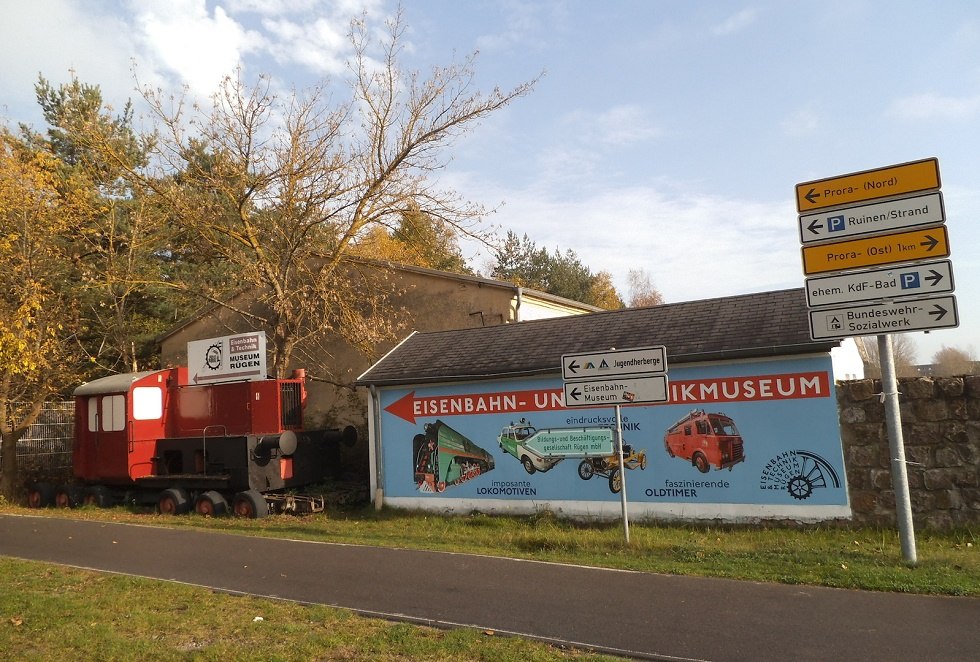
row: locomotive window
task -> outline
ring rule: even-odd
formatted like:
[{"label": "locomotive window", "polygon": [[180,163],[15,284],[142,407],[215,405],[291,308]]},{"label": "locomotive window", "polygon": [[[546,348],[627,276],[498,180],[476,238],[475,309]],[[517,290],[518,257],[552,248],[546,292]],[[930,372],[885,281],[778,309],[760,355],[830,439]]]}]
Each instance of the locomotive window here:
[{"label": "locomotive window", "polygon": [[125,425],[125,416],[126,412],[124,395],[111,395],[102,398],[102,427],[103,431],[119,431],[124,429]]},{"label": "locomotive window", "polygon": [[88,399],[88,432],[98,432],[98,398],[93,397]]},{"label": "locomotive window", "polygon": [[162,390],[158,387],[135,387],[133,390],[133,416],[135,420],[159,420],[162,416]]}]

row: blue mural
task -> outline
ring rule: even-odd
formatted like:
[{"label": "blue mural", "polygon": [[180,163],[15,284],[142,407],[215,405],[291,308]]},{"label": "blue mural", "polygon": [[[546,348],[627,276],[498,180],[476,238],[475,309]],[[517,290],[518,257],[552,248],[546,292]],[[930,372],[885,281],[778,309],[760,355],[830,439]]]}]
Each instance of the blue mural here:
[{"label": "blue mural", "polygon": [[[629,502],[713,504],[847,506],[848,501],[830,356],[676,368],[669,369],[669,402],[655,405],[629,405],[621,408],[625,462],[589,435],[590,430],[615,427],[615,408],[564,408],[559,377],[482,382],[381,390],[380,447],[386,497],[533,500],[537,501],[618,501],[621,476],[625,475]],[[564,446],[540,443],[545,438],[569,441]],[[560,454],[562,447],[573,449],[568,457]]]}]

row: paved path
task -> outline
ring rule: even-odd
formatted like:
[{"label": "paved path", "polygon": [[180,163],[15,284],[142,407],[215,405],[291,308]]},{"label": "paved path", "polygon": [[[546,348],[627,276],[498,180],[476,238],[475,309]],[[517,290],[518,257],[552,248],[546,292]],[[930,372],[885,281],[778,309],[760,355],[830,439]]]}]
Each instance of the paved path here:
[{"label": "paved path", "polygon": [[660,660],[754,661],[904,660],[948,662],[980,660],[980,599],[920,596],[660,575],[458,554],[249,537],[198,530],[172,529],[45,517],[0,515],[0,555],[54,562],[72,566],[177,581],[224,590],[341,607],[365,613],[436,625],[463,625],[560,642],[569,642],[623,655]]}]

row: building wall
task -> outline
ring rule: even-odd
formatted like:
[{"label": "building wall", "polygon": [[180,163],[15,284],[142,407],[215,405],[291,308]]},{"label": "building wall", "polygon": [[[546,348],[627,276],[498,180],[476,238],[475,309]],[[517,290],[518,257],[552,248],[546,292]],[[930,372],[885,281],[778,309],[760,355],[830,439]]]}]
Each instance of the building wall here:
[{"label": "building wall", "polygon": [[[825,354],[671,366],[668,402],[637,402],[621,407],[622,441],[632,449],[626,470],[631,515],[639,518],[747,522],[769,519],[811,521],[844,519],[850,516],[831,361]],[[372,492],[375,503],[443,512],[529,513],[545,508],[565,517],[616,518],[621,510],[611,432],[606,446],[598,443],[586,452],[561,440],[552,451],[542,450],[549,440],[578,435],[591,441],[616,423],[616,413],[601,382],[581,387],[593,393],[580,407],[566,408],[559,374],[524,378],[501,378],[381,387],[372,400]]]},{"label": "building wall", "polygon": [[[904,378],[899,380],[900,407],[913,518],[916,527],[944,529],[980,525],[980,376],[941,378]],[[841,426],[854,523],[895,527],[897,520],[884,406],[879,395],[882,391],[880,380],[861,380],[839,383],[837,389]]]},{"label": "building wall", "polygon": [[[364,389],[356,390],[349,384],[413,331],[427,332],[505,324],[517,321],[517,288],[478,278],[452,275],[425,269],[390,269],[369,263],[356,266],[366,288],[383,288],[392,293],[391,301],[396,328],[393,339],[383,342],[364,352],[335,336],[328,338],[311,352],[296,356],[291,367],[306,369],[308,397],[306,416],[307,427],[338,427],[353,425],[358,428],[362,440],[367,438],[367,395]],[[217,309],[186,324],[165,337],[161,344],[161,362],[163,366],[187,364],[187,342],[253,330],[251,323],[241,316],[226,309]],[[525,291],[521,298],[521,309],[537,311],[535,315],[553,317],[588,311],[537,299]],[[366,441],[349,450],[343,464],[366,472],[368,464]]]}]

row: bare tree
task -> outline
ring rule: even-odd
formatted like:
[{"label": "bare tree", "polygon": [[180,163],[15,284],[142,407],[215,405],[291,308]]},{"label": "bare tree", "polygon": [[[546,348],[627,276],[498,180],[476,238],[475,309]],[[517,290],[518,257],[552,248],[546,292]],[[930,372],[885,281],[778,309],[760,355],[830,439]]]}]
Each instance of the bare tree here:
[{"label": "bare tree", "polygon": [[[912,377],[918,375],[917,362],[917,350],[915,343],[908,334],[892,334],[892,341],[893,359],[897,377]],[[869,378],[881,378],[881,366],[876,335],[856,339],[863,348],[862,355],[865,365],[865,375]]]},{"label": "bare tree", "polygon": [[934,374],[938,376],[960,376],[978,374],[977,354],[971,349],[965,350],[944,345],[931,359],[934,367]]},{"label": "bare tree", "polygon": [[208,266],[204,283],[174,279],[171,284],[192,290],[213,303],[241,314],[268,334],[271,359],[276,374],[283,375],[296,350],[314,344],[330,331],[366,350],[393,333],[388,316],[375,314],[384,306],[384,293],[359,286],[344,261],[355,242],[378,226],[395,227],[406,213],[423,213],[463,235],[484,239],[481,220],[485,209],[432,186],[430,174],[444,166],[452,139],[532,89],[534,81],[484,94],[473,90],[475,53],[460,64],[432,68],[428,75],[402,69],[399,60],[405,27],[399,12],[378,44],[372,42],[364,18],[353,21],[350,34],[353,52],[348,100],[332,104],[325,83],[304,94],[277,96],[263,77],[254,85],[245,84],[240,74],[226,78],[206,111],[152,89],[142,90],[161,128],[155,159],[162,170],[144,179],[165,201],[178,232],[172,248],[180,260]]},{"label": "bare tree", "polygon": [[649,274],[644,269],[630,269],[628,273],[629,302],[628,307],[632,308],[637,307],[660,305],[664,304],[664,298],[657,288],[653,285]]}]

